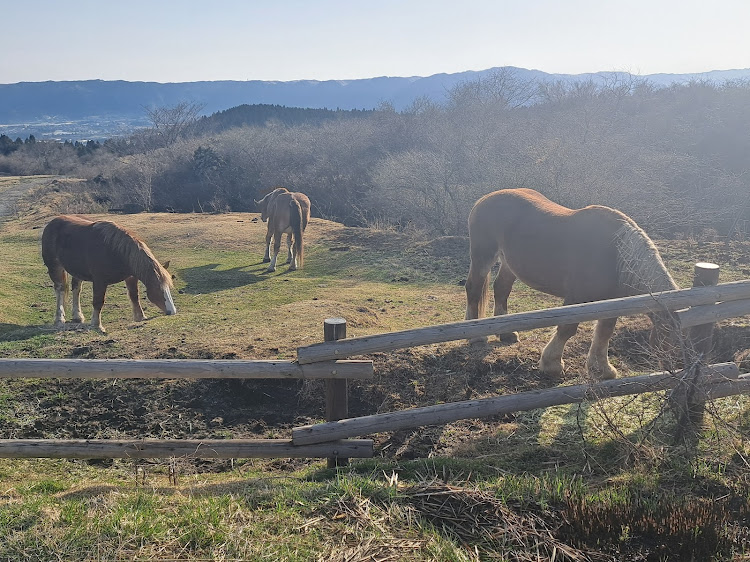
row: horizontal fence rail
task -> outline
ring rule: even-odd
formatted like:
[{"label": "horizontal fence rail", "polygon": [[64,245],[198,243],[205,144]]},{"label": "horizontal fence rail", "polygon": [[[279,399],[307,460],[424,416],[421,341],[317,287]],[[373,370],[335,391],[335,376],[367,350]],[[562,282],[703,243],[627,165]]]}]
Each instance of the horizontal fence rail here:
[{"label": "horizontal fence rail", "polygon": [[[653,312],[673,311],[699,305],[710,305],[750,299],[750,281],[738,281],[713,286],[674,290],[650,294],[551,308],[543,310],[510,314],[482,319],[468,320],[434,326],[319,343],[297,348],[299,364],[309,364],[320,361],[346,358],[355,355],[386,351],[462,339],[469,339],[516,331],[522,331],[559,325]],[[695,321],[696,326],[704,321]]]},{"label": "horizontal fence rail", "polygon": [[354,458],[370,458],[374,455],[373,441],[369,439],[331,441],[318,445],[298,446],[287,440],[271,439],[186,440],[124,440],[2,439],[0,443],[0,458],[63,458],[96,459],[123,458],[133,459],[152,458],[216,458],[220,459],[237,458],[324,458],[331,457]]},{"label": "horizontal fence rail", "polygon": [[[489,398],[464,401],[346,419],[294,428],[292,432],[292,440],[295,445],[320,443],[330,440],[429,425],[449,423],[457,420],[507,414],[516,412],[599,399],[672,389],[681,381],[681,374],[662,373],[620,378],[597,383],[566,386]],[[712,394],[709,389],[711,384],[722,384],[721,391],[747,392],[750,388],[750,377],[739,378],[739,371],[736,363],[722,363],[709,366],[705,377],[708,397],[726,396],[728,394]]]},{"label": "horizontal fence rail", "polygon": [[205,378],[242,379],[361,379],[374,377],[373,361],[350,360],[323,362],[304,366],[291,361],[256,360],[210,360],[154,359],[141,360],[129,359],[4,359],[0,360],[0,378],[69,378],[78,379],[101,378],[170,378],[201,379]]},{"label": "horizontal fence rail", "polygon": [[694,306],[686,310],[678,311],[676,314],[682,327],[687,328],[703,324],[714,323],[731,318],[750,315],[750,300],[738,300],[706,305]]}]

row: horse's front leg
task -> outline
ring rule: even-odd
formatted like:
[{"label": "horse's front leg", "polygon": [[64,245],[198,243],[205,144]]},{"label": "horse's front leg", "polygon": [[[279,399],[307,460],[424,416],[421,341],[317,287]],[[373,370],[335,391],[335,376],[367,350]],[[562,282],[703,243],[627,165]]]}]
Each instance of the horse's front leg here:
[{"label": "horse's front leg", "polygon": [[545,347],[542,353],[539,363],[539,370],[546,374],[557,376],[561,376],[564,370],[564,362],[562,358],[565,345],[570,338],[577,332],[578,324],[571,324],[561,325],[557,327],[555,334]]},{"label": "horse's front leg", "polygon": [[271,239],[273,234],[271,226],[271,222],[269,218],[265,242],[265,250],[263,259],[263,263],[271,262],[270,251]]},{"label": "horse's front leg", "polygon": [[91,327],[98,330],[103,333],[107,333],[102,325],[101,320],[101,311],[104,304],[107,285],[105,283],[94,281],[93,284],[93,297],[92,301],[93,309],[91,323]]},{"label": "horse's front leg", "polygon": [[281,241],[282,233],[274,232],[273,239],[273,254],[269,265],[266,272],[274,272],[276,269],[276,264],[281,245]]},{"label": "horse's front leg", "polygon": [[72,322],[81,323],[85,322],[85,317],[82,312],[80,298],[82,284],[82,280],[75,277],[73,277],[71,282],[72,296]]},{"label": "horse's front leg", "polygon": [[[499,271],[493,285],[494,295],[494,316],[504,315],[508,313],[507,302],[513,285],[516,279],[515,274],[502,262]],[[499,340],[514,343],[519,340],[518,331],[498,334]]]},{"label": "horse's front leg", "polygon": [[134,321],[142,321],[146,319],[140,301],[139,297],[138,278],[132,276],[125,279],[125,283],[127,288],[129,297],[132,305]]},{"label": "horse's front leg", "polygon": [[614,379],[617,375],[617,371],[611,364],[608,359],[608,345],[614,331],[617,318],[611,319],[602,319],[597,321],[591,346],[586,361],[587,370],[591,378],[597,380]]}]

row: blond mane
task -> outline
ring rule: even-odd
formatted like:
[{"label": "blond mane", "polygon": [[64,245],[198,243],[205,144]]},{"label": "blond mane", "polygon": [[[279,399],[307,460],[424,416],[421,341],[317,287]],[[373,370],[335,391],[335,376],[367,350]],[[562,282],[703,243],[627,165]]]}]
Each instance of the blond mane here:
[{"label": "blond mane", "polygon": [[109,221],[97,221],[92,227],[101,234],[104,244],[120,255],[131,265],[135,276],[146,284],[155,278],[161,284],[171,288],[173,286],[171,275],[154,256],[146,244],[128,231]]},{"label": "blond mane", "polygon": [[679,288],[666,267],[655,245],[645,232],[632,219],[622,214],[622,226],[615,232],[615,240],[618,252],[618,277],[621,284],[637,293],[649,293],[675,289]]}]

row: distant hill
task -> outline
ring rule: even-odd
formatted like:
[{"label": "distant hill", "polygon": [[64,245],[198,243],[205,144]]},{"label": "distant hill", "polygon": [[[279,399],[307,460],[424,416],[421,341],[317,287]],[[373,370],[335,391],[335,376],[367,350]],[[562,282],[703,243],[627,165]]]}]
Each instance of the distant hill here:
[{"label": "distant hill", "polygon": [[[439,102],[444,100],[447,92],[457,84],[487,76],[499,69],[493,69],[434,75],[426,77],[380,77],[367,79],[326,81],[305,80],[284,82],[272,81],[225,81],[169,83],[113,81],[24,82],[12,84],[0,84],[0,132],[12,137],[34,134],[38,137],[87,138],[114,136],[146,124],[144,107],[172,106],[183,101],[202,103],[206,115],[243,105],[267,104],[299,108],[314,108],[336,110],[371,110],[386,101],[399,111],[418,98],[427,97]],[[750,69],[706,72],[701,74],[658,74],[641,76],[659,85],[698,79],[720,82],[732,79],[750,79]],[[520,80],[557,81],[606,80],[618,74],[609,72],[582,74],[550,74],[535,70],[512,68]]]},{"label": "distant hill", "polygon": [[218,132],[234,127],[263,125],[271,121],[287,125],[310,124],[317,125],[336,118],[365,116],[371,114],[374,110],[335,110],[315,108],[302,108],[265,104],[245,104],[222,111],[216,112],[208,116],[203,116],[198,123],[198,131],[203,133]]}]

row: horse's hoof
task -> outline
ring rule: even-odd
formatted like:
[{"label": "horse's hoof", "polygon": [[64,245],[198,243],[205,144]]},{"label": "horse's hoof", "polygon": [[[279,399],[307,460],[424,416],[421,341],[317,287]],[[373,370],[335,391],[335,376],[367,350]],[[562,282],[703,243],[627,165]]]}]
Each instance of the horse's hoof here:
[{"label": "horse's hoof", "polygon": [[615,368],[610,365],[602,369],[590,367],[587,368],[588,373],[590,378],[597,381],[610,380],[617,378],[618,372]]},{"label": "horse's hoof", "polygon": [[270,268],[270,267],[265,270],[266,273],[271,273],[276,271],[276,268]]},{"label": "horse's hoof", "polygon": [[271,261],[270,257],[264,257],[262,261],[262,263],[267,263]]},{"label": "horse's hoof", "polygon": [[552,376],[559,377],[563,375],[564,371],[564,361],[561,360],[559,363],[551,363],[545,362],[543,358],[538,362],[538,369],[543,373],[547,375]]},{"label": "horse's hoof", "polygon": [[71,319],[71,322],[74,323],[83,323],[85,322],[85,318],[82,316],[80,317],[75,317]]}]

